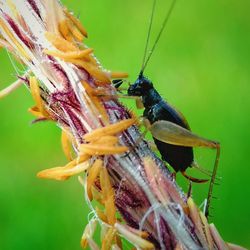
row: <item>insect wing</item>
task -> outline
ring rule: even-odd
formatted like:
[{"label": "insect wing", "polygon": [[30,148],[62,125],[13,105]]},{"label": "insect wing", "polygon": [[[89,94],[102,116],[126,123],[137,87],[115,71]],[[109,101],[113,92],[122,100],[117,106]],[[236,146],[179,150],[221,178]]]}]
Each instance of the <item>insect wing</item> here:
[{"label": "insect wing", "polygon": [[203,138],[180,126],[168,121],[161,120],[154,123],[152,125],[150,129],[151,132],[153,137],[158,140],[169,144],[181,146],[192,147],[206,147],[215,148],[217,147],[217,143],[213,141]]}]

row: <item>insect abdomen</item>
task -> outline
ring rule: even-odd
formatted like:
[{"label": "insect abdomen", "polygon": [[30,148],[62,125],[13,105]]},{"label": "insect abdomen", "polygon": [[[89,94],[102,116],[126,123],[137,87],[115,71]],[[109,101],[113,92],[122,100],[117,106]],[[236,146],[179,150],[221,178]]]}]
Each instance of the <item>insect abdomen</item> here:
[{"label": "insect abdomen", "polygon": [[[158,140],[154,138],[155,143],[161,155],[163,160],[167,161],[174,169],[176,172],[181,171],[185,171],[189,167],[190,167],[192,163],[194,158],[193,151],[193,147],[188,147],[172,145]],[[184,128],[189,129],[187,124],[175,109],[174,109],[168,104],[162,100],[148,109],[145,109],[144,114],[152,125],[155,121],[164,120],[169,121],[178,125]]]},{"label": "insect abdomen", "polygon": [[192,147],[186,147],[173,145],[162,142],[154,138],[154,141],[162,157],[162,159],[169,163],[174,169],[176,172],[180,171],[184,171],[192,164],[193,160],[193,151]]}]

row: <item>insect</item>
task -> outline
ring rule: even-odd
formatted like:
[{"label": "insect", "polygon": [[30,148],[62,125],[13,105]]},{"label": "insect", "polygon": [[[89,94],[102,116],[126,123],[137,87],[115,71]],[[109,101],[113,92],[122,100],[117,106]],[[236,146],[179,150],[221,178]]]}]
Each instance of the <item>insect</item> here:
[{"label": "insect", "polygon": [[[160,31],[147,58],[146,57],[153,18],[155,12],[156,0],[154,0],[147,39],[142,66],[137,80],[131,85],[129,87],[127,91],[128,96],[134,96],[140,98],[144,108],[143,117],[146,126],[151,133],[155,144],[163,159],[172,166],[175,172],[180,172],[190,181],[199,183],[206,182],[207,180],[195,178],[186,174],[186,169],[189,167],[195,167],[204,172],[195,162],[194,159],[193,147],[206,147],[216,149],[217,153],[211,177],[205,210],[205,215],[209,216],[209,208],[212,196],[213,187],[216,177],[220,152],[220,145],[218,142],[206,139],[192,133],[190,128],[184,116],[161,97],[161,96],[154,87],[152,81],[144,76],[144,71],[165,28],[175,4],[176,0],[173,0],[170,8],[167,13]],[[122,82],[118,80],[113,84],[119,88]]]}]

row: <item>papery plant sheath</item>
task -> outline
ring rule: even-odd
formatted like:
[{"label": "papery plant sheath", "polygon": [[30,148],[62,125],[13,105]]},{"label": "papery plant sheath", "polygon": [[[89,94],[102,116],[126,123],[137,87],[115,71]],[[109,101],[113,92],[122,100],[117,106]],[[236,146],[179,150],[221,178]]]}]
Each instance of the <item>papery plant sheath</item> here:
[{"label": "papery plant sheath", "polygon": [[[17,76],[17,81],[6,89],[0,92],[0,98],[8,94],[19,86],[24,85],[29,89],[36,105],[28,110],[37,117],[34,122],[47,120],[57,123],[62,130],[62,141],[63,149],[69,161],[66,165],[44,170],[38,173],[38,177],[59,180],[65,180],[74,175],[80,174],[80,180],[85,189],[85,199],[93,213],[93,217],[85,228],[81,242],[83,248],[100,249],[93,237],[96,224],[99,223],[102,232],[101,237],[101,249],[123,249],[121,237],[125,238],[129,241],[138,249],[241,249],[225,242],[220,236],[213,224],[208,224],[207,220],[201,211],[196,206],[191,197],[187,197],[178,186],[164,163],[151,150],[147,142],[142,139],[138,127],[138,120],[135,115],[120,103],[116,89],[111,84],[111,78],[124,78],[126,74],[104,70],[94,55],[92,48],[88,48],[86,44],[87,32],[78,19],[59,2],[55,0],[9,0],[0,2],[0,44],[8,50],[16,59],[27,67],[27,72],[22,76]],[[98,201],[97,208],[92,205],[92,200]]]}]

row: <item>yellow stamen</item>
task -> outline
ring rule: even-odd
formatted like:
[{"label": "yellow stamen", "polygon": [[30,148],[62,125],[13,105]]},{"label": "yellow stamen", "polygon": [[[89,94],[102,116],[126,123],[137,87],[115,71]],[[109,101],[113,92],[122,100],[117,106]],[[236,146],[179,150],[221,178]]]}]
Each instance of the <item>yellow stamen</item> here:
[{"label": "yellow stamen", "polygon": [[104,223],[108,223],[107,216],[102,212],[104,211],[101,211],[97,206],[96,209],[95,208],[97,214],[100,220],[101,219]]},{"label": "yellow stamen", "polygon": [[22,46],[17,40],[7,26],[1,18],[0,19],[0,25],[2,29],[8,36],[16,46],[19,54],[28,60],[30,59],[30,58],[27,53]]},{"label": "yellow stamen", "polygon": [[82,42],[84,38],[84,37],[78,29],[74,26],[70,20],[66,20],[66,25],[67,23],[68,28],[71,32],[73,36],[78,42]]},{"label": "yellow stamen", "polygon": [[18,80],[11,84],[11,85],[0,91],[0,99],[8,95],[18,88],[23,84],[23,80],[19,79]]},{"label": "yellow stamen", "polygon": [[69,59],[83,59],[91,53],[93,52],[93,49],[89,48],[81,51],[80,51],[64,52],[58,51],[54,51],[45,49],[43,52],[48,55],[54,56],[55,57],[59,57],[61,59],[65,60],[65,61]]},{"label": "yellow stamen", "polygon": [[116,210],[115,203],[114,194],[113,194],[108,197],[106,202],[105,203],[105,208],[108,222],[110,225],[114,225],[116,222]]},{"label": "yellow stamen", "polygon": [[42,99],[40,94],[40,90],[36,77],[30,77],[30,88],[32,96],[34,100],[39,111],[43,114],[45,114],[45,111]]},{"label": "yellow stamen", "polygon": [[96,97],[95,98],[96,92],[98,90],[93,89],[87,82],[83,81],[82,82],[82,83],[92,102],[97,109],[101,115],[102,118],[105,125],[109,124],[109,118],[107,112],[102,103],[100,99]]},{"label": "yellow stamen", "polygon": [[79,49],[74,45],[58,35],[55,34],[50,32],[46,32],[45,35],[45,36],[49,42],[50,42],[59,50],[65,52],[79,51]]},{"label": "yellow stamen", "polygon": [[119,79],[122,78],[127,78],[128,77],[128,73],[122,72],[111,72],[111,78]]},{"label": "yellow stamen", "polygon": [[105,250],[110,250],[111,248],[112,243],[116,234],[116,229],[112,227],[111,229],[110,227],[107,233],[102,241],[102,248],[100,249]]},{"label": "yellow stamen", "polygon": [[91,189],[93,197],[93,199],[103,205],[104,205],[103,196],[101,192],[100,193],[98,189],[93,186],[95,185],[92,185]]},{"label": "yellow stamen", "polygon": [[113,146],[118,143],[119,140],[118,139],[116,136],[111,136],[107,135],[109,136],[104,136],[95,141],[95,144],[105,145],[104,144],[108,146]]},{"label": "yellow stamen", "polygon": [[91,155],[105,155],[116,154],[120,154],[125,152],[128,151],[128,147],[124,146],[110,146],[102,145],[102,146],[98,144],[81,144],[80,147],[80,151],[83,153]]},{"label": "yellow stamen", "polygon": [[103,105],[99,98],[95,97],[93,97],[91,98],[92,102],[95,106],[99,112],[101,116],[101,118],[102,118],[105,125],[108,125],[109,123],[109,117],[106,110]]},{"label": "yellow stamen", "polygon": [[28,112],[35,116],[35,117],[40,118],[46,118],[47,119],[47,117],[45,117],[43,113],[41,113],[37,106],[35,106],[33,107],[28,109]]},{"label": "yellow stamen", "polygon": [[53,179],[60,181],[62,181],[66,180],[72,176],[80,173],[88,169],[89,167],[89,162],[83,162],[70,169],[69,169],[65,167],[58,167],[41,171],[36,175],[40,178]]},{"label": "yellow stamen", "polygon": [[92,95],[91,96],[95,93],[95,89],[89,85],[89,83],[85,81],[81,81],[82,84],[85,90],[88,94],[88,95]]},{"label": "yellow stamen", "polygon": [[114,225],[116,221],[116,210],[114,198],[114,191],[110,181],[109,175],[107,170],[104,166],[101,170],[100,175],[100,181],[103,197],[105,208],[106,213],[108,222],[110,225]]},{"label": "yellow stamen", "polygon": [[144,249],[154,249],[154,245],[150,242],[142,238],[128,230],[126,227],[116,222],[115,227],[118,231],[120,233],[132,243],[138,247]]},{"label": "yellow stamen", "polygon": [[100,175],[100,183],[103,196],[103,200],[105,200],[106,201],[109,196],[112,195],[113,195],[113,188],[110,181],[109,176],[109,175],[106,168],[104,166],[101,170]]},{"label": "yellow stamen", "polygon": [[72,21],[82,34],[83,35],[86,37],[87,37],[87,33],[85,28],[83,27],[81,23],[76,17],[69,13],[67,9],[65,7],[64,12],[68,18]]},{"label": "yellow stamen", "polygon": [[88,162],[89,156],[87,155],[82,155],[81,157],[77,158],[69,163],[63,167],[57,167],[44,170],[39,172],[37,175],[40,178],[53,179],[58,180],[60,181],[65,180],[72,176],[80,173],[88,169],[90,165],[89,164],[89,160]]},{"label": "yellow stamen", "polygon": [[136,123],[136,119],[134,118],[130,119],[126,119],[121,121],[114,124],[108,125],[108,126],[96,129],[93,131],[84,135],[84,140],[88,142],[96,140],[103,136],[111,135],[115,135],[120,133],[122,132],[131,126]]},{"label": "yellow stamen", "polygon": [[92,192],[91,189],[93,185],[94,184],[96,179],[100,172],[101,168],[103,165],[103,161],[99,159],[97,159],[91,167],[88,172],[87,181],[87,193],[90,200],[94,199],[93,198]]},{"label": "yellow stamen", "polygon": [[102,84],[110,84],[110,79],[107,74],[95,65],[92,64],[92,63],[79,60],[75,59],[68,59],[64,61],[66,61],[81,67],[85,69],[88,73],[98,81],[97,83]]},{"label": "yellow stamen", "polygon": [[74,41],[73,40],[73,36],[72,38],[71,32],[67,24],[67,20],[66,19],[62,21],[58,24],[58,28],[60,32],[64,39],[65,39],[70,42]]},{"label": "yellow stamen", "polygon": [[64,130],[62,130],[61,139],[62,148],[65,155],[69,161],[72,161],[73,158],[72,157],[71,146],[71,142],[67,132]]}]

